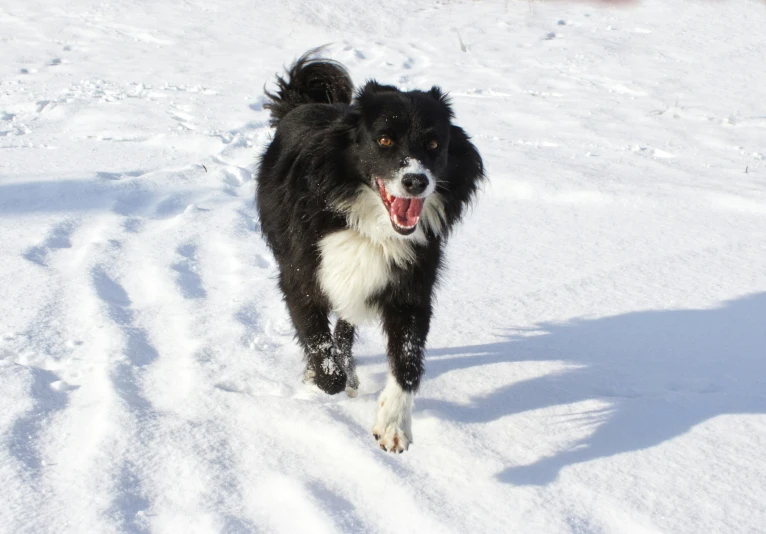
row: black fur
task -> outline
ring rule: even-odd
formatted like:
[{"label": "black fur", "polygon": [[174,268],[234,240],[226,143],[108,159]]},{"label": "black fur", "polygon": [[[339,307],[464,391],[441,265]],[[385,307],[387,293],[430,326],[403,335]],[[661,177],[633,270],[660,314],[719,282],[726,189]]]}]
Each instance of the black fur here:
[{"label": "black fur", "polygon": [[[442,232],[424,229],[426,239],[413,245],[414,260],[403,267],[392,263],[388,286],[367,299],[368,304],[378,308],[387,338],[390,368],[404,391],[417,391],[423,372],[423,353],[430,325],[433,291],[442,263],[442,247],[451,227],[460,220],[484,176],[482,159],[464,131],[450,122],[454,115],[447,97],[437,86],[428,91],[403,91],[371,80],[353,96],[351,81],[344,67],[333,61],[309,58],[310,53],[300,58],[290,69],[286,79],[278,77],[276,94],[267,93],[272,125],[277,126],[274,138],[261,156],[257,180],[257,202],[263,233],[279,265],[279,285],[307,360],[308,369],[314,371],[317,385],[331,395],[343,391],[348,377],[355,377],[351,348],[354,337],[354,325],[340,319],[332,335],[329,316],[332,311],[329,297],[322,291],[317,274],[321,260],[319,245],[324,236],[350,228],[345,211],[338,208],[358,202],[360,188],[367,187],[378,193],[376,178],[388,176],[400,169],[406,157],[420,161],[437,179],[436,192],[441,196],[444,207]],[[394,148],[384,148],[379,141],[381,134],[397,140]],[[438,141],[438,149],[429,148],[425,143],[433,138]],[[380,209],[386,209],[380,198]]]},{"label": "black fur", "polygon": [[315,49],[302,56],[291,68],[288,73],[287,80],[277,75],[277,83],[278,89],[276,94],[265,92],[270,101],[263,108],[270,110],[272,117],[270,121],[271,126],[276,127],[281,119],[290,111],[301,104],[320,103],[349,103],[352,97],[353,87],[348,74],[343,66],[336,62],[325,60],[311,59],[311,55],[319,50]]}]

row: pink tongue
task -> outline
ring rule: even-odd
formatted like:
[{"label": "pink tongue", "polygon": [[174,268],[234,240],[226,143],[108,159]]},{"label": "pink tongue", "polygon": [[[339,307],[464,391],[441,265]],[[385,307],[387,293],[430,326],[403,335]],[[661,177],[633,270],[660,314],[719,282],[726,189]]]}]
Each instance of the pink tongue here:
[{"label": "pink tongue", "polygon": [[392,203],[390,209],[390,214],[392,218],[396,217],[394,222],[402,226],[409,227],[414,226],[417,222],[420,216],[425,199],[401,198],[396,197]]}]

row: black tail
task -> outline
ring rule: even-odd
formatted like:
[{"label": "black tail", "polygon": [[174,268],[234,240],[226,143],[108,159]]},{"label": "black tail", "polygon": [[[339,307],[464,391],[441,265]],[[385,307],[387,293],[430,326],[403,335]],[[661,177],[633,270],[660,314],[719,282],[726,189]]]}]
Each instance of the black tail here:
[{"label": "black tail", "polygon": [[280,120],[292,110],[300,105],[312,103],[350,103],[353,95],[353,85],[345,68],[337,62],[320,58],[309,58],[320,49],[314,49],[306,53],[297,60],[288,71],[286,79],[277,75],[277,93],[264,92],[270,101],[263,106],[271,112],[270,126],[277,126]]}]

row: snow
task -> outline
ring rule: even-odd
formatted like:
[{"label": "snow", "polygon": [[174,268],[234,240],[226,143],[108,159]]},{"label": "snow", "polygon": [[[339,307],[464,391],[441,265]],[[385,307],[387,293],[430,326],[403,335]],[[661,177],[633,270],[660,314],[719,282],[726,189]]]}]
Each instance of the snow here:
[{"label": "snow", "polygon": [[[762,532],[766,521],[766,163],[764,5],[754,0],[719,3],[646,1],[623,9],[587,3],[399,0],[363,6],[351,0],[270,2],[6,0],[0,8],[0,498],[1,532]],[[327,396],[302,382],[303,363],[275,283],[275,264],[262,239],[253,203],[255,158],[270,134],[261,90],[279,70],[307,49],[325,43],[330,56],[345,63],[357,83],[371,77],[408,88],[439,86],[450,92],[459,123],[472,135],[486,162],[490,183],[452,240],[428,344],[426,376],[413,408],[413,445],[402,455],[384,454],[371,436],[377,399],[387,379],[383,340],[377,328],[364,329],[357,345],[359,397]]]}]

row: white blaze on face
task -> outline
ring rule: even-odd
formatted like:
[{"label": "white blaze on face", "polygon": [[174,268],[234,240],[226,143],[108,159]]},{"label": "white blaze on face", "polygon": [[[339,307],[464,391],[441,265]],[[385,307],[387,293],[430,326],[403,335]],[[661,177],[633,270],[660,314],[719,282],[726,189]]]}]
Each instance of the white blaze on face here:
[{"label": "white blaze on face", "polygon": [[[418,160],[407,158],[402,167],[395,172],[392,178],[387,179],[377,178],[377,184],[381,198],[388,213],[392,226],[396,232],[402,235],[409,235],[416,231],[417,225],[424,208],[425,201],[429,199],[436,189],[436,180],[432,173]],[[407,176],[414,174],[425,178],[424,190],[420,194],[414,195],[408,191],[404,183]]]},{"label": "white blaze on face", "polygon": [[393,179],[386,183],[386,189],[392,196],[403,198],[413,198],[411,194],[407,193],[402,183],[403,178],[407,174],[422,174],[426,176],[428,180],[428,184],[424,192],[414,197],[415,198],[426,198],[434,192],[436,187],[436,180],[430,170],[425,167],[421,161],[413,158],[407,158],[404,163],[406,164],[396,172]]}]

